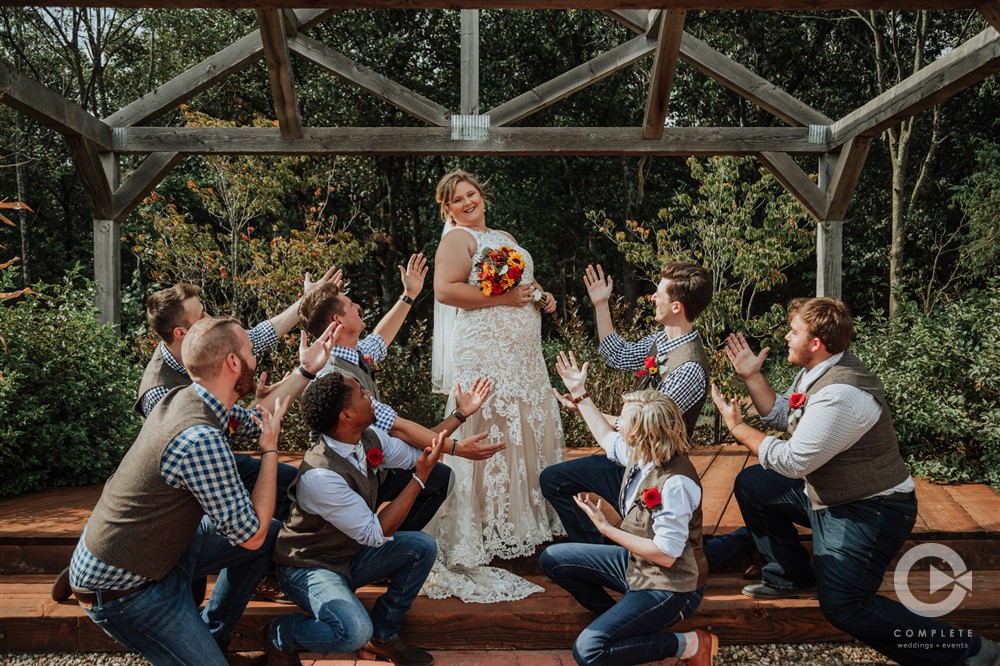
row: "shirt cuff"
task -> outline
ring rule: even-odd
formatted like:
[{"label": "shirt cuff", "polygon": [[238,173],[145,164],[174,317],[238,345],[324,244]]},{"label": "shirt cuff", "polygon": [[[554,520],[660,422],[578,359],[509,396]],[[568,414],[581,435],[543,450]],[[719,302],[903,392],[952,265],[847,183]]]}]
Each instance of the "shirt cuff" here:
[{"label": "shirt cuff", "polygon": [[391,430],[398,415],[395,410],[384,404],[373,400],[375,408],[375,418],[374,427],[387,433]]},{"label": "shirt cuff", "polygon": [[624,345],[624,340],[613,330],[599,343],[598,353],[605,361],[610,362],[610,357],[616,354]]},{"label": "shirt cuff", "polygon": [[384,361],[387,356],[387,346],[383,338],[378,333],[372,333],[358,343],[356,349],[361,356],[370,356],[372,362],[377,363]]}]

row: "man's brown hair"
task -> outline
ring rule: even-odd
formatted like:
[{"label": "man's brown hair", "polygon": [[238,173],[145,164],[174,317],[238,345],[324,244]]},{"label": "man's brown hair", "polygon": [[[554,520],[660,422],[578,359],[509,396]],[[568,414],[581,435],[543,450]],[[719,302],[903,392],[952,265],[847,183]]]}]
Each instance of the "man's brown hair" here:
[{"label": "man's brown hair", "polygon": [[320,337],[328,327],[334,315],[345,315],[345,301],[340,295],[340,289],[330,281],[317,286],[304,295],[299,305],[298,312],[301,327],[315,338]]},{"label": "man's brown hair", "polygon": [[180,283],[171,287],[154,292],[147,298],[146,307],[146,316],[148,324],[161,340],[168,344],[174,342],[173,328],[187,326],[183,317],[184,313],[183,302],[190,298],[199,296],[200,288],[195,285],[187,283]]},{"label": "man's brown hair", "polygon": [[792,300],[788,314],[788,322],[797,314],[807,328],[810,334],[820,340],[831,355],[845,351],[851,342],[853,334],[853,320],[848,306],[841,300],[823,297],[801,298]]},{"label": "man's brown hair", "polygon": [[185,367],[193,378],[211,379],[217,377],[226,358],[231,352],[240,356],[241,340],[239,333],[242,329],[240,321],[233,317],[209,317],[200,320],[191,326],[182,343],[182,355]]},{"label": "man's brown hair", "polygon": [[691,323],[707,308],[713,297],[713,286],[711,276],[705,268],[697,264],[689,262],[672,262],[664,265],[661,270],[661,278],[667,279],[670,283],[668,287],[669,296],[684,305],[686,319]]}]

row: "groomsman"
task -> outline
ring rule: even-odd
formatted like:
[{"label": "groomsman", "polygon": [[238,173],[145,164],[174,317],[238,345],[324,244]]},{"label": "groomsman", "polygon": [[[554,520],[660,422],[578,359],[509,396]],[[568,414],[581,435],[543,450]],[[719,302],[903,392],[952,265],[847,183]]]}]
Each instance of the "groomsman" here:
[{"label": "groomsman", "polygon": [[[70,580],[75,596],[89,617],[114,639],[157,664],[212,664],[252,663],[240,654],[225,655],[231,634],[271,557],[271,549],[280,524],[274,517],[278,434],[286,406],[303,391],[311,375],[325,364],[335,334],[328,330],[308,349],[302,333],[299,370],[273,391],[274,415],[240,408],[236,401],[253,391],[256,365],[251,340],[235,318],[205,318],[190,326],[182,347],[192,384],[172,389],[150,413],[136,440],[105,487],[71,558]],[[233,417],[260,438],[261,466],[256,486],[249,494],[241,481],[225,434]],[[191,582],[220,569],[218,581],[203,613],[199,613],[191,592]]]},{"label": "groomsman", "polygon": [[[786,393],[777,395],[761,372],[768,348],[755,355],[741,335],[730,335],[726,351],[767,428],[790,433],[788,440],[768,435],[743,421],[738,400],[727,401],[713,385],[712,396],[733,436],[759,458],[761,464],[746,468],[736,478],[734,493],[752,537],[765,560],[762,582],[745,586],[742,594],[759,599],[777,599],[817,593],[821,610],[830,623],[901,664],[961,664],[998,666],[1000,651],[994,642],[913,612],[897,601],[878,595],[887,568],[911,532],[918,511],[914,483],[900,453],[884,386],[848,348],[853,334],[852,318],[845,304],[831,297],[793,300],[789,313],[788,362],[801,368]],[[802,547],[795,525],[812,528],[813,557]]]},{"label": "groomsman", "polygon": [[[274,557],[282,586],[309,615],[286,615],[272,621],[263,634],[269,666],[293,666],[300,663],[297,651],[344,652],[359,650],[363,659],[383,658],[401,665],[426,666],[433,662],[433,656],[404,642],[398,635],[405,616],[431,570],[437,552],[435,540],[424,532],[403,529],[417,497],[427,484],[447,441],[445,433],[437,435],[430,447],[419,450],[373,426],[377,414],[369,393],[353,376],[332,372],[314,380],[303,396],[302,415],[309,428],[317,434],[290,489],[294,501],[289,519],[282,527],[275,545]],[[409,481],[380,512],[378,498],[390,470],[405,470]],[[353,593],[359,588],[388,577],[387,591],[378,597],[370,614]],[[435,512],[445,498],[441,496],[429,513]]]},{"label": "groomsman", "polygon": [[[601,266],[588,266],[584,281],[594,306],[600,343],[599,353],[610,367],[637,373],[637,389],[653,388],[670,397],[682,412],[687,432],[690,437],[706,400],[708,383],[708,362],[703,343],[693,323],[710,303],[713,295],[711,276],[703,267],[693,263],[677,262],[663,265],[656,293],[652,297],[655,307],[655,320],[664,328],[635,342],[626,341],[615,331],[609,305],[613,284],[611,277],[605,275]],[[571,541],[583,543],[603,543],[603,538],[592,522],[576,505],[574,497],[584,491],[596,493],[612,506],[616,505],[625,469],[601,454],[554,464],[542,471],[540,478],[542,492],[558,513]],[[577,411],[569,397],[555,393],[566,408]],[[617,417],[605,414],[610,424],[616,425]]]}]

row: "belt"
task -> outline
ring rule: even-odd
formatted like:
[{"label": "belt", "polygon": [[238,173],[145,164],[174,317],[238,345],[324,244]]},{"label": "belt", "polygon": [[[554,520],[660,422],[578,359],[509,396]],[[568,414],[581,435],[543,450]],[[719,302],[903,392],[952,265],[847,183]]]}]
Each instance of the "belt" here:
[{"label": "belt", "polygon": [[916,499],[915,492],[911,491],[907,492],[894,492],[889,494],[876,496],[872,499],[877,499],[889,501],[907,501]]},{"label": "belt", "polygon": [[130,594],[147,588],[152,585],[152,581],[148,581],[138,586],[123,590],[91,590],[73,589],[73,593],[82,606],[89,607],[96,605],[101,606],[111,601],[119,599]]}]

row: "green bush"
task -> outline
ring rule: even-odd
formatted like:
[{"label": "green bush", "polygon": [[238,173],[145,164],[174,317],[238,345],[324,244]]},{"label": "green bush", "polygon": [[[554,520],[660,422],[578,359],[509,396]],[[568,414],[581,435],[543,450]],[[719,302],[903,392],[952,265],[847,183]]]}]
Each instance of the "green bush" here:
[{"label": "green bush", "polygon": [[983,289],[972,292],[962,299],[940,307],[928,317],[913,303],[908,303],[901,317],[889,320],[878,318],[861,329],[853,349],[883,381],[886,387],[902,452],[914,474],[941,481],[960,482],[986,482],[1000,488],[1000,337],[1000,279],[994,278]]},{"label": "green bush", "polygon": [[34,285],[37,293],[0,305],[0,336],[3,342],[0,367],[0,465],[4,470],[0,493],[3,497],[50,486],[94,484],[104,481],[114,470],[139,431],[140,423],[132,408],[141,369],[111,326],[98,325],[93,286],[79,277],[79,266],[62,285]]}]

